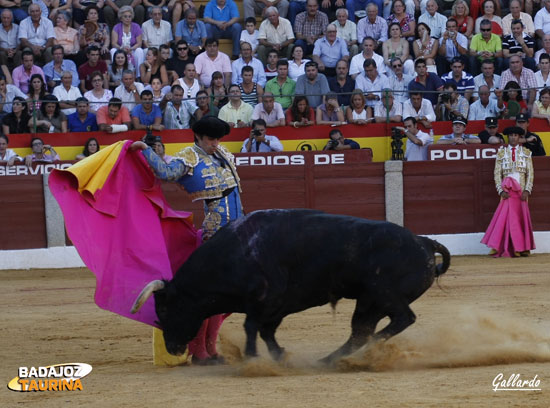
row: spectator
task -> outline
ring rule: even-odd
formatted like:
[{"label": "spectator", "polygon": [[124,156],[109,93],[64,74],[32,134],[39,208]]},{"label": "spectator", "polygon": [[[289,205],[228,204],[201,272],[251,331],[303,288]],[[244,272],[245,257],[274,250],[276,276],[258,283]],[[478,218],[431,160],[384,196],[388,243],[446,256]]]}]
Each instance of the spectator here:
[{"label": "spectator", "polygon": [[418,58],[415,62],[415,70],[417,74],[416,78],[411,81],[408,86],[409,92],[413,91],[421,91],[425,92],[424,97],[435,105],[437,102],[438,94],[443,88],[444,83],[439,76],[431,72],[428,72],[426,62],[423,58]]},{"label": "spectator", "polygon": [[458,32],[462,34],[470,40],[474,32],[474,20],[470,15],[470,11],[469,6],[467,1],[463,0],[456,0],[452,7],[451,16],[449,16],[457,21],[457,28]]},{"label": "spectator", "polygon": [[28,113],[27,104],[24,98],[19,96],[15,96],[11,104],[11,112],[3,116],[2,121],[2,129],[4,135],[17,134],[25,134],[30,133],[29,122],[30,117]]},{"label": "spectator", "polygon": [[[169,92],[170,87],[166,86],[167,87],[163,87],[160,79],[158,78],[154,78],[151,80],[151,84],[147,87],[152,92],[153,96],[153,103],[157,105],[164,99],[165,94]],[[168,90],[169,91],[165,93],[164,90]]]},{"label": "spectator", "polygon": [[127,56],[124,50],[118,50],[114,53],[112,64],[109,65],[109,89],[114,89],[119,86],[122,82],[122,75],[125,70],[134,70],[132,63],[128,60]]},{"label": "spectator", "polygon": [[537,94],[536,98],[538,99],[540,96],[541,89],[546,88],[550,86],[550,54],[542,54],[540,57],[539,63],[540,71],[535,72],[535,76],[537,84]]},{"label": "spectator", "polygon": [[60,157],[55,150],[52,145],[45,145],[41,138],[34,137],[31,141],[31,145],[32,153],[25,157],[25,164],[29,167],[31,167],[33,163],[38,162],[47,163],[51,163],[55,161],[59,161]]},{"label": "spectator", "polygon": [[382,44],[382,50],[385,66],[390,67],[392,59],[399,58],[401,62],[404,66],[403,69],[408,75],[412,75],[414,72],[414,64],[410,56],[409,51],[410,47],[408,41],[401,36],[402,34],[401,28],[398,23],[391,23],[388,29],[388,33],[389,39]]},{"label": "spectator", "polygon": [[528,113],[528,107],[525,101],[522,96],[521,89],[519,85],[516,81],[511,81],[506,84],[503,93],[503,99],[505,107],[504,118],[513,119],[520,113]]},{"label": "spectator", "polygon": [[143,90],[140,95],[141,103],[134,107],[131,113],[132,125],[135,130],[152,130],[161,131],[165,128],[162,124],[162,114],[161,110],[157,105],[153,104],[153,96],[152,92],[148,90]]},{"label": "spectator", "polygon": [[503,72],[501,78],[501,86],[505,87],[508,82],[513,81],[517,82],[522,90],[522,98],[527,101],[527,106],[529,110],[531,110],[534,102],[537,91],[536,89],[537,83],[534,72],[530,69],[523,67],[523,59],[518,55],[512,55],[509,59],[510,68]]},{"label": "spectator", "polygon": [[480,98],[471,104],[468,116],[468,120],[482,120],[488,117],[499,117],[502,113],[504,109],[504,105],[501,90],[495,90],[495,93],[498,95],[496,100],[489,97],[491,92],[487,85],[481,85],[478,92],[479,97]]},{"label": "spectator", "polygon": [[208,38],[206,42],[206,52],[199,54],[195,60],[195,65],[200,81],[205,87],[209,87],[211,82],[212,74],[217,71],[221,72],[223,74],[225,87],[228,87],[232,79],[232,72],[230,60],[228,56],[218,50],[218,40],[216,39]]},{"label": "spectator", "polygon": [[190,7],[185,13],[184,19],[177,23],[176,29],[175,40],[178,45],[180,40],[185,40],[185,45],[189,47],[189,54],[195,57],[204,50],[207,37],[207,32],[205,24],[197,18],[197,11]]},{"label": "spectator", "polygon": [[140,94],[143,92],[144,88],[143,84],[135,81],[135,77],[133,71],[128,70],[123,72],[122,79],[122,84],[116,88],[114,93],[114,97],[120,99],[123,103],[123,105],[129,112],[133,110],[135,106],[140,103]]},{"label": "spectator", "polygon": [[413,117],[421,124],[428,129],[432,128],[431,122],[433,122],[437,119],[431,102],[427,99],[423,98],[421,93],[417,91],[410,91],[410,98],[403,103],[403,117]]},{"label": "spectator", "polygon": [[339,106],[337,96],[334,92],[329,92],[326,96],[325,100],[326,102],[318,106],[316,110],[316,123],[319,125],[330,125],[337,126],[346,124],[343,110]]},{"label": "spectator", "polygon": [[480,70],[479,68],[482,61],[489,59],[495,62],[495,66],[496,72],[500,74],[502,70],[502,55],[503,57],[501,37],[491,32],[491,22],[488,20],[483,20],[480,24],[481,33],[473,35],[470,46],[469,69],[473,75],[479,74]]},{"label": "spectator", "polygon": [[364,73],[363,64],[366,59],[372,59],[376,62],[376,66],[379,67],[379,73],[382,74],[386,72],[385,67],[384,61],[383,57],[373,52],[376,46],[374,38],[368,37],[364,37],[362,44],[363,51],[352,58],[350,65],[349,73],[354,81],[359,74]]},{"label": "spectator", "polygon": [[285,115],[286,119],[286,124],[295,128],[310,126],[315,124],[315,113],[313,109],[309,105],[308,101],[306,97],[302,95],[297,95],[294,99],[290,108],[287,110]]},{"label": "spectator", "polygon": [[218,117],[219,110],[214,104],[210,102],[210,98],[206,91],[202,90],[197,93],[196,98],[197,109],[194,114],[194,116],[190,121],[194,123],[200,119],[205,116],[211,116]]},{"label": "spectator", "polygon": [[185,40],[178,40],[176,47],[176,55],[166,61],[166,67],[169,78],[172,82],[179,78],[184,76],[185,69],[188,63],[193,63],[195,58],[192,58],[188,55],[190,50],[188,44]]},{"label": "spectator", "polygon": [[381,100],[382,94],[382,89],[389,88],[389,83],[387,77],[379,74],[376,63],[373,59],[366,59],[363,65],[365,73],[360,75],[356,79],[356,88],[361,89],[366,95],[366,104],[373,109],[376,104]]},{"label": "spectator", "polygon": [[323,150],[336,150],[338,151],[343,150],[356,149],[360,149],[360,145],[352,139],[345,139],[343,135],[341,130],[337,129],[332,129],[329,134],[329,140]]},{"label": "spectator", "polygon": [[287,0],[261,1],[263,0],[243,0],[244,17],[245,19],[253,17],[257,14],[267,17],[267,8],[272,7],[276,7],[278,14],[284,18],[286,18],[288,13],[289,5],[289,1]]},{"label": "spectator", "polygon": [[401,102],[395,100],[392,89],[387,88],[382,91],[382,99],[380,103],[375,106],[374,113],[374,121],[378,123],[387,122],[401,122],[403,117],[403,107]]},{"label": "spectator", "polygon": [[23,51],[22,55],[22,59],[23,63],[19,66],[14,69],[12,74],[13,84],[21,90],[25,94],[29,92],[29,85],[32,75],[37,74],[41,76],[45,83],[45,77],[43,72],[41,68],[34,64],[34,57],[32,51]]},{"label": "spectator", "polygon": [[46,80],[46,82],[50,90],[61,84],[62,73],[66,71],[71,72],[72,82],[72,86],[78,87],[80,83],[77,70],[76,65],[73,61],[64,58],[63,46],[59,45],[54,45],[52,48],[53,60],[43,66],[43,70]]},{"label": "spectator", "polygon": [[[96,116],[94,113],[89,112],[89,101],[85,97],[81,97],[76,99],[76,111],[67,117],[68,127],[68,132],[90,132],[99,130],[97,123]],[[99,147],[96,139],[96,148]],[[89,156],[85,154],[86,157]]]},{"label": "spectator", "polygon": [[[118,10],[118,18],[122,21],[114,26],[111,33],[111,58],[118,49],[123,49],[131,60],[135,67],[139,67],[144,60],[144,52],[142,48],[142,39],[143,35],[139,24],[132,22],[134,15],[134,10],[132,7],[125,5]],[[107,0],[108,3],[114,1],[112,0]],[[127,0],[113,0],[115,1],[125,1]]]},{"label": "spectator", "polygon": [[195,65],[191,63],[188,63],[185,69],[183,77],[180,78],[174,81],[173,85],[179,85],[183,90],[183,99],[195,98],[198,92],[201,88],[199,82],[196,78],[196,72]]},{"label": "spectator", "polygon": [[91,74],[98,71],[103,75],[104,79],[104,87],[108,89],[108,72],[107,65],[104,60],[100,60],[100,52],[97,46],[93,45],[88,48],[86,52],[88,61],[82,65],[78,68],[78,72],[80,81],[80,89],[83,94],[88,90],[92,90],[93,86],[91,82]]},{"label": "spectator", "polygon": [[[242,27],[238,22],[240,17],[236,3],[232,0],[210,0],[207,4],[204,11],[204,20],[206,27],[208,38],[212,38],[217,40],[221,38],[231,38],[233,46],[233,59],[237,58],[239,54],[239,41]],[[246,11],[246,1],[244,6]],[[245,11],[245,18],[247,17]]]},{"label": "spectator", "polygon": [[[122,20],[121,15],[121,10],[131,9],[132,11],[130,21],[134,21],[139,26],[141,26],[145,18],[145,9],[139,0],[105,0],[105,5],[103,9],[104,18],[109,27],[113,28],[117,22],[116,17],[120,20]],[[134,61],[136,66],[138,66],[137,62]]]},{"label": "spectator", "polygon": [[156,141],[154,145],[153,144],[153,149],[158,156],[166,163],[170,163],[173,159],[173,157],[166,154],[165,151],[165,145],[160,141]]},{"label": "spectator", "polygon": [[252,82],[259,84],[263,88],[267,82],[263,65],[260,60],[253,57],[252,46],[247,42],[241,42],[240,47],[241,53],[241,57],[232,62],[232,82],[238,84],[242,83],[241,71],[244,66],[249,66],[253,68],[253,77]]},{"label": "spectator", "polygon": [[305,74],[305,64],[311,60],[307,59],[304,59],[304,51],[303,47],[299,45],[295,45],[292,51],[292,58],[289,62],[288,76],[293,80],[296,81],[298,77]]},{"label": "spectator", "polygon": [[210,87],[206,89],[214,106],[220,109],[229,102],[227,89],[225,86],[223,80],[223,75],[218,70],[212,74],[211,85]]},{"label": "spectator", "polygon": [[44,80],[40,74],[32,74],[30,81],[29,91],[27,95],[28,97],[29,107],[29,112],[33,112],[40,109],[41,102],[48,93],[46,87]]},{"label": "spectator", "polygon": [[96,72],[91,75],[91,79],[93,87],[92,90],[86,92],[84,96],[87,100],[87,101],[92,103],[90,110],[94,113],[98,111],[101,107],[109,105],[107,104],[113,96],[112,91],[103,87],[104,82],[103,80],[103,76],[100,72]]},{"label": "spectator", "polygon": [[288,12],[287,17],[293,28],[295,22],[296,16],[300,13],[306,10],[306,0],[289,0],[289,8]]},{"label": "spectator", "polygon": [[[56,25],[54,28],[55,35],[54,42],[55,45],[61,45],[65,56],[70,59],[75,59],[80,49],[79,37],[78,36],[78,31],[71,27],[69,25],[71,18],[70,12],[66,11],[58,11],[57,15],[54,21],[56,21]],[[54,50],[52,47],[52,55]]]},{"label": "spectator", "polygon": [[[347,13],[350,17],[351,20],[355,21],[359,17],[364,17],[368,11],[369,10],[365,11],[369,4],[372,4],[376,6],[377,14],[379,9],[382,16],[382,12],[384,4],[383,0],[376,0],[372,1],[366,0],[349,0],[345,2]],[[338,9],[335,13],[338,14]]]},{"label": "spectator", "polygon": [[534,39],[535,37],[535,30],[533,21],[532,16],[528,14],[521,11],[522,3],[518,0],[510,0],[509,7],[510,13],[502,18],[502,23],[503,35],[508,35],[512,34],[511,24],[513,20],[521,20],[524,26],[523,29],[524,32]]},{"label": "spectator", "polygon": [[5,75],[0,74],[0,118],[6,114],[12,112],[12,101],[16,98],[14,97],[19,97],[25,100],[26,96],[20,89],[13,85],[7,83]]},{"label": "spectator", "polygon": [[349,52],[350,58],[357,54],[358,54],[359,50],[357,42],[357,27],[354,21],[348,20],[348,10],[344,8],[341,8],[336,11],[336,20],[332,24],[336,26],[337,30],[337,37],[345,41],[347,48]]},{"label": "spectator", "polygon": [[15,1],[9,1],[7,2],[5,1],[1,3],[1,5],[2,9],[10,12],[13,20],[18,24],[26,18],[28,17],[28,15],[21,6],[20,2],[18,6]]},{"label": "spectator", "polygon": [[8,135],[4,134],[0,136],[0,163],[7,163],[8,167],[14,165],[15,161],[22,161],[23,159],[16,154],[12,149],[8,149],[9,140]]},{"label": "spectator", "polygon": [[529,256],[530,250],[535,248],[532,227],[527,202],[533,186],[533,168],[531,152],[518,144],[524,134],[524,130],[517,126],[504,129],[504,133],[508,135],[509,145],[500,147],[497,153],[494,170],[494,178],[497,191],[500,197],[500,203],[481,242],[492,248],[490,254],[496,257],[506,257]]},{"label": "spectator", "polygon": [[19,28],[18,37],[22,49],[29,48],[36,59],[43,63],[47,63],[52,59],[51,48],[54,45],[55,33],[52,22],[48,19],[42,16],[40,6],[34,2],[27,8],[30,16],[21,21]]},{"label": "spectator", "polygon": [[500,16],[500,10],[495,14],[496,9],[496,5],[495,1],[491,0],[484,0],[482,6],[484,14],[476,19],[474,32],[479,34],[481,22],[484,20],[488,20],[491,24],[493,33],[501,37],[503,33],[502,28],[502,20]]},{"label": "spectator", "polygon": [[43,97],[40,109],[37,113],[36,118],[30,118],[28,124],[31,129],[32,133],[67,133],[67,119],[64,113],[60,111],[60,108],[57,97],[53,95],[47,95]]},{"label": "spectator", "polygon": [[338,103],[342,106],[346,106],[350,105],[350,96],[351,92],[355,89],[355,81],[348,75],[349,71],[348,66],[348,62],[345,60],[340,60],[336,65],[336,76],[334,77],[328,78],[329,87],[331,91],[337,93],[338,97]]},{"label": "spectator", "polygon": [[306,0],[306,11],[299,13],[296,17],[294,25],[294,33],[297,39],[296,44],[302,46],[306,54],[313,54],[315,42],[319,39],[322,38],[326,30],[328,23],[328,18],[326,14],[318,10],[319,6],[316,0]]},{"label": "spectator", "polygon": [[258,37],[260,32],[255,28],[256,24],[256,20],[255,17],[248,17],[245,21],[245,29],[241,31],[240,42],[241,46],[245,42],[251,45],[252,50],[252,54],[256,53],[259,43]]},{"label": "spectator", "polygon": [[218,118],[229,124],[230,127],[237,127],[237,128],[250,126],[251,118],[253,111],[252,106],[246,103],[241,100],[241,92],[238,86],[234,84],[229,87],[229,102],[219,110]]},{"label": "spectator", "polygon": [[[111,57],[109,50],[111,44],[110,37],[109,28],[107,24],[99,22],[100,16],[100,10],[97,5],[93,3],[89,3],[83,11],[77,8],[74,8],[74,20],[80,22],[79,33],[80,50],[86,50],[86,53],[90,46],[96,46],[103,60]],[[78,21],[78,14],[83,13],[82,19]],[[83,54],[79,59],[86,59]],[[83,24],[85,19],[88,24]],[[86,16],[84,20],[84,15]]]},{"label": "spectator", "polygon": [[19,26],[13,23],[13,12],[9,9],[4,9],[0,14],[1,25],[0,30],[0,65],[7,65],[11,72],[17,66],[21,65],[21,52],[19,49],[19,42],[18,38]]},{"label": "spectator", "polygon": [[76,156],[75,160],[81,160],[88,157],[93,154],[97,153],[100,149],[98,140],[95,138],[90,138],[85,142],[84,146],[83,153]]},{"label": "spectator", "polygon": [[504,144],[505,140],[502,134],[498,133],[498,117],[485,117],[485,130],[481,131],[478,136],[482,144]]},{"label": "spectator", "polygon": [[451,71],[441,77],[445,84],[452,83],[456,85],[456,88],[459,94],[465,97],[468,102],[471,98],[475,87],[474,79],[471,75],[464,71],[464,63],[460,57],[455,57],[451,63]]},{"label": "spectator", "polygon": [[153,47],[148,49],[146,55],[145,61],[139,66],[140,72],[140,76],[141,82],[145,85],[150,85],[152,79],[156,78],[160,79],[163,87],[169,87],[168,76],[166,66],[160,62],[159,54],[158,49]]},{"label": "spectator", "polygon": [[550,88],[545,88],[540,91],[540,95],[538,100],[534,102],[532,117],[537,118],[544,119],[550,124]]},{"label": "spectator", "polygon": [[402,131],[407,138],[406,144],[405,161],[423,161],[428,160],[428,148],[433,142],[433,137],[429,134],[418,129],[416,117],[408,117],[404,119],[404,127],[395,126],[395,129]]},{"label": "spectator", "polygon": [[513,20],[511,26],[512,30],[512,34],[504,36],[502,45],[503,49],[503,69],[508,69],[508,58],[512,55],[518,55],[522,58],[524,66],[532,70],[536,70],[536,63],[533,57],[534,55],[534,39],[523,31],[524,26],[521,20]]},{"label": "spectator", "polygon": [[396,101],[401,103],[405,102],[408,98],[408,89],[409,83],[413,80],[413,76],[411,75],[404,74],[404,65],[401,59],[396,57],[392,59],[391,64],[391,75],[389,75],[389,88],[393,90],[394,96]]},{"label": "spectator", "polygon": [[545,34],[550,34],[550,0],[542,0],[542,6],[540,10],[536,13],[534,20],[535,32],[538,38],[542,39]]},{"label": "spectator", "polygon": [[470,134],[465,134],[464,132],[467,125],[467,120],[461,117],[459,117],[453,120],[452,124],[453,133],[445,135],[440,138],[437,143],[440,144],[451,144],[458,145],[473,144],[477,144],[481,143],[480,137]]},{"label": "spectator", "polygon": [[109,102],[108,106],[104,106],[98,109],[96,117],[99,130],[109,133],[117,133],[131,129],[131,118],[128,109],[122,105],[122,101],[118,98],[114,97]]},{"label": "spectator", "polygon": [[241,98],[244,102],[249,103],[253,108],[257,105],[260,99],[264,92],[262,86],[253,81],[254,69],[250,66],[243,66],[241,73],[242,78],[243,82],[238,85],[241,91]]},{"label": "spectator", "polygon": [[295,93],[307,96],[310,107],[317,108],[324,101],[324,97],[330,90],[326,77],[318,72],[317,62],[311,61],[306,64],[305,69],[306,73],[297,79]]},{"label": "spectator", "polygon": [[545,156],[546,154],[541,138],[536,134],[528,130],[529,124],[529,115],[522,113],[516,117],[516,125],[524,130],[525,134],[523,137],[520,137],[520,143],[531,151],[533,156]]},{"label": "spectator", "polygon": [[456,117],[460,116],[464,118],[468,117],[470,106],[466,98],[459,94],[456,84],[452,82],[449,82],[444,85],[444,92],[440,93],[435,110],[437,120],[446,121],[451,121]]},{"label": "spectator", "polygon": [[421,15],[418,20],[418,24],[423,23],[427,25],[430,28],[431,36],[438,41],[446,30],[446,26],[447,18],[442,14],[438,13],[438,3],[434,0],[428,0],[426,4],[426,12]]},{"label": "spectator", "polygon": [[479,90],[482,85],[486,85],[491,92],[490,99],[497,99],[496,95],[494,92],[495,90],[500,88],[501,76],[494,73],[495,70],[494,61],[490,60],[484,60],[481,65],[482,73],[474,77],[474,81],[475,91],[473,97],[474,100],[477,99],[476,94],[478,94]]},{"label": "spectator", "polygon": [[358,43],[361,44],[366,37],[371,37],[377,44],[381,44],[388,39],[388,25],[386,20],[378,14],[383,10],[374,3],[369,3],[366,8],[367,16],[359,20],[357,24],[357,35]]},{"label": "spectator", "polygon": [[414,10],[412,13],[405,8],[405,3],[401,0],[393,0],[391,13],[387,19],[388,25],[392,23],[392,22],[396,22],[400,24],[403,33],[402,34],[404,38],[406,38],[410,43],[414,40],[416,25],[414,17]]},{"label": "spectator", "polygon": [[277,51],[271,49],[268,53],[267,62],[265,66],[265,72],[266,80],[268,81],[272,79],[277,76],[277,64],[279,60],[279,56]]},{"label": "spectator", "polygon": [[413,43],[413,48],[415,59],[421,58],[425,59],[428,71],[437,74],[437,69],[435,59],[437,55],[439,43],[436,39],[432,38],[429,26],[424,23],[419,23],[416,27],[415,34],[416,32],[416,38]]},{"label": "spectator", "polygon": [[540,64],[539,66],[541,54],[549,54],[550,56],[550,34],[545,34],[542,41],[544,47],[540,49],[536,52],[534,57],[538,67],[540,70]]},{"label": "spectator", "polygon": [[438,67],[438,72],[447,72],[449,69],[452,62],[455,58],[460,58],[464,64],[468,61],[468,41],[467,37],[457,31],[457,21],[451,17],[446,23],[446,31],[444,31],[439,41],[438,55],[436,59],[436,63]]},{"label": "spectator", "polygon": [[266,135],[266,130],[267,126],[265,121],[262,118],[253,120],[249,137],[244,141],[241,149],[241,153],[252,152],[279,152],[283,150],[283,145],[276,136]]},{"label": "spectator", "polygon": [[52,93],[59,101],[59,106],[64,115],[69,115],[75,112],[76,110],[74,101],[78,98],[83,96],[80,91],[77,87],[72,85],[72,72],[68,71],[63,71],[61,78],[61,84],[55,87]]},{"label": "spectator", "polygon": [[373,118],[372,112],[366,107],[366,103],[365,96],[361,90],[357,89],[358,90],[354,90],[350,98],[350,102],[345,111],[345,116],[347,123],[351,124],[364,125],[369,123]]},{"label": "spectator", "polygon": [[190,126],[190,121],[197,108],[193,100],[184,100],[184,89],[178,85],[172,85],[170,94],[167,94],[161,103],[160,108],[164,111],[163,122],[166,129],[188,129]]},{"label": "spectator", "polygon": [[288,58],[290,57],[292,49],[291,45],[294,43],[295,36],[290,22],[284,18],[279,16],[279,13],[276,7],[271,6],[266,9],[265,14],[266,19],[260,24],[258,39],[260,44],[257,50],[258,56],[262,63],[266,64],[269,51],[274,50],[281,56]]},{"label": "spectator", "polygon": [[265,92],[262,98],[262,102],[257,104],[254,108],[251,119],[253,120],[261,119],[265,122],[267,127],[277,127],[285,125],[285,116],[281,104],[275,101],[273,94],[269,92]]},{"label": "spectator", "polygon": [[319,71],[330,77],[334,77],[336,74],[336,65],[339,60],[349,61],[349,54],[346,43],[343,39],[337,37],[337,27],[333,24],[329,24],[326,29],[326,35],[323,37],[315,41],[315,44],[312,57],[313,61],[317,62]]},{"label": "spectator", "polygon": [[161,45],[169,45],[173,40],[172,27],[170,23],[162,19],[162,7],[158,6],[151,7],[150,16],[152,18],[144,22],[142,26],[142,32],[143,48],[149,48],[154,47],[158,49]]}]

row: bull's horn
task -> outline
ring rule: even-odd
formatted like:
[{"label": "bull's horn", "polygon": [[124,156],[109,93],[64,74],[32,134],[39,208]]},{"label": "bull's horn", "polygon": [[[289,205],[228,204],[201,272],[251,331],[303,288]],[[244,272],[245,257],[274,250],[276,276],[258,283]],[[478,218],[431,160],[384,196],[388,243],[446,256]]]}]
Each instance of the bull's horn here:
[{"label": "bull's horn", "polygon": [[165,285],[163,280],[155,280],[146,285],[137,298],[134,303],[131,310],[132,314],[136,313],[153,293],[158,290],[163,289]]}]

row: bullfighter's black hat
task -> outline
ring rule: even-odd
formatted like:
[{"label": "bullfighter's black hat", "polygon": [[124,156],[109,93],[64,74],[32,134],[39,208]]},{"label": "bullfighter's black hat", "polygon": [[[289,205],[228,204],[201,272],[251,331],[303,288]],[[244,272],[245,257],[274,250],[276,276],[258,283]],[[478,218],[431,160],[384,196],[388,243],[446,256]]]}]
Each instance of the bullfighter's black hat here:
[{"label": "bullfighter's black hat", "polygon": [[230,133],[230,126],[224,121],[216,117],[212,116],[205,116],[195,123],[192,127],[193,132],[198,135],[211,137],[214,138],[221,138],[226,135]]},{"label": "bullfighter's black hat", "polygon": [[507,127],[503,132],[505,135],[516,134],[523,136],[525,133],[524,129],[520,128],[522,127],[514,126],[510,126],[512,127]]}]

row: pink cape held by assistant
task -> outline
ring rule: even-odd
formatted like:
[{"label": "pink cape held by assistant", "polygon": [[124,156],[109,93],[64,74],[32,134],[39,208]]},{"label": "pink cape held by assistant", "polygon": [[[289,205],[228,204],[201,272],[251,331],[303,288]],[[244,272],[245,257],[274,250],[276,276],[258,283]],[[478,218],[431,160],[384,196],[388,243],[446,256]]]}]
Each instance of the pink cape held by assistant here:
[{"label": "pink cape held by assistant", "polygon": [[54,170],[49,176],[49,186],[63,212],[67,233],[85,264],[96,276],[95,302],[100,307],[125,317],[157,327],[157,319],[152,298],[135,314],[129,313],[134,301],[146,284],[157,279],[169,280],[200,243],[200,234],[193,226],[191,213],[172,210],[167,203],[161,190],[161,183],[156,179],[142,155],[127,150],[133,141],[121,141],[105,148],[65,170]]},{"label": "pink cape held by assistant", "polygon": [[529,251],[535,248],[534,238],[528,205],[528,201],[521,201],[522,190],[520,184],[513,177],[506,177],[502,183],[502,187],[509,195],[509,199],[501,199],[488,228],[481,242],[497,252],[492,256],[499,257],[512,257],[517,252]]}]

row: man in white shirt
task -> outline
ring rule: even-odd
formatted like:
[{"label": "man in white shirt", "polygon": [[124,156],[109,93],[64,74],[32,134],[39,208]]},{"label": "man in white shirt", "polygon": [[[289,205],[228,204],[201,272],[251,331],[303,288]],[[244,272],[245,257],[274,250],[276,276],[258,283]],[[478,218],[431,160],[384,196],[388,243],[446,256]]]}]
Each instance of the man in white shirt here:
[{"label": "man in white shirt", "polygon": [[139,82],[135,82],[135,76],[134,71],[130,70],[125,70],[122,75],[122,83],[115,89],[114,96],[115,98],[119,98],[123,103],[123,105],[130,113],[134,107],[141,103],[140,94],[144,89],[144,85]]},{"label": "man in white shirt", "polygon": [[438,72],[449,72],[451,61],[456,57],[460,57],[466,64],[468,60],[468,40],[466,36],[458,32],[458,27],[457,22],[453,17],[446,21],[446,28],[439,40],[438,56],[436,57],[436,61]]},{"label": "man in white shirt", "polygon": [[281,104],[274,101],[274,95],[270,92],[265,92],[262,97],[262,102],[257,104],[254,108],[251,119],[254,120],[261,119],[265,121],[267,127],[274,127],[285,126],[285,116]]},{"label": "man in white shirt", "polygon": [[434,0],[428,0],[426,4],[426,12],[422,14],[419,18],[418,23],[423,23],[429,26],[431,31],[430,35],[432,38],[439,39],[446,30],[447,17],[437,12],[438,8],[438,3]]},{"label": "man in white shirt", "polygon": [[249,138],[244,141],[242,146],[241,153],[252,152],[278,152],[283,150],[283,145],[276,136],[266,135],[266,122],[262,119],[257,119],[252,122],[252,127]]},{"label": "man in white shirt", "polygon": [[550,0],[542,0],[542,6],[540,10],[536,13],[534,21],[534,25],[536,36],[538,37],[539,41],[543,39],[544,34],[550,34]]},{"label": "man in white shirt", "polygon": [[374,59],[369,58],[365,60],[363,65],[364,73],[357,76],[356,81],[356,89],[360,89],[365,93],[366,101],[366,105],[373,108],[382,98],[382,90],[389,87],[388,78],[384,75],[380,75],[377,69],[377,65]]},{"label": "man in white shirt", "polygon": [[40,60],[44,63],[51,61],[52,57],[51,48],[54,44],[54,40],[56,37],[52,22],[48,19],[42,16],[41,8],[38,4],[34,3],[29,6],[28,11],[30,16],[20,22],[18,37],[22,49],[27,48],[31,49],[36,60]]},{"label": "man in white shirt", "polygon": [[338,19],[331,23],[336,26],[337,30],[337,37],[342,39],[346,42],[350,56],[350,58],[358,54],[359,50],[357,43],[357,28],[356,24],[352,21],[348,19],[348,10],[344,8],[339,8],[336,12],[336,18]]},{"label": "man in white shirt", "polygon": [[153,6],[150,13],[151,18],[143,23],[142,27],[142,36],[144,48],[154,47],[158,48],[163,44],[170,46],[170,44],[173,40],[172,28],[170,23],[162,19],[162,7]]},{"label": "man in white shirt", "polygon": [[501,112],[505,109],[502,97],[502,90],[497,89],[495,90],[496,100],[490,98],[491,91],[487,85],[480,85],[478,92],[479,99],[470,105],[470,108],[468,116],[468,120],[483,120],[488,117],[500,117]]},{"label": "man in white shirt", "polygon": [[54,88],[52,94],[57,97],[62,112],[67,116],[75,112],[76,112],[76,104],[75,100],[80,97],[83,97],[78,87],[72,86],[73,77],[73,73],[70,71],[63,71],[61,77],[61,84]]},{"label": "man in white shirt", "polygon": [[380,74],[385,74],[386,72],[385,66],[384,62],[383,57],[373,52],[376,46],[376,41],[371,37],[365,37],[362,43],[363,48],[363,52],[356,55],[351,59],[349,74],[351,75],[352,79],[356,79],[359,74],[364,72],[363,66],[364,62],[367,58],[373,59],[376,63],[376,65]]},{"label": "man in white shirt", "polygon": [[495,74],[495,65],[493,61],[489,60],[485,60],[482,64],[481,69],[482,73],[474,77],[474,91],[473,98],[474,100],[478,98],[479,88],[483,85],[487,85],[491,93],[490,98],[497,100],[496,96],[493,91],[500,88],[501,79],[500,75]]},{"label": "man in white shirt", "polygon": [[409,83],[413,80],[413,76],[411,75],[404,74],[404,66],[403,61],[398,57],[396,57],[391,60],[390,65],[392,71],[390,71],[388,76],[389,80],[389,88],[392,89],[395,97],[395,100],[401,103],[405,102],[409,98],[408,93],[408,87]]},{"label": "man in white shirt", "polygon": [[259,45],[257,51],[258,56],[264,65],[267,63],[267,58],[268,54],[272,49],[277,51],[280,57],[285,57],[290,60],[291,58],[292,44],[294,43],[295,37],[290,21],[280,16],[276,7],[271,6],[266,9],[265,14],[266,19],[260,24],[258,37]]},{"label": "man in white shirt", "polygon": [[433,107],[432,103],[428,100],[423,98],[421,93],[416,91],[411,91],[409,99],[403,103],[403,117],[413,117],[419,122],[426,128],[432,128],[431,122],[436,121],[436,116]]},{"label": "man in white shirt", "polygon": [[417,121],[415,117],[406,117],[404,120],[404,127],[394,127],[404,133],[407,138],[406,146],[405,159],[407,161],[419,161],[428,159],[428,146],[433,143],[433,136],[418,129],[417,125]]},{"label": "man in white shirt", "polygon": [[512,20],[521,20],[524,26],[524,32],[534,38],[535,36],[535,30],[533,21],[532,17],[528,14],[521,11],[521,5],[520,1],[516,0],[511,0],[509,6],[510,13],[502,18],[502,22],[503,36],[512,34],[511,25]]}]

